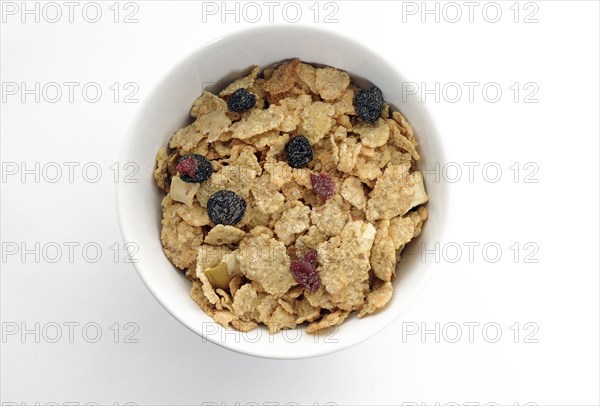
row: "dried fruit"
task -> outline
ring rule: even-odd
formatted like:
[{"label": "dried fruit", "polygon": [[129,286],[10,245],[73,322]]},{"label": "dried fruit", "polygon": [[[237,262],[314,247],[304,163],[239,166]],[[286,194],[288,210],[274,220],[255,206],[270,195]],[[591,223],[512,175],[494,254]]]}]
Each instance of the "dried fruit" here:
[{"label": "dried fruit", "polygon": [[196,194],[200,187],[200,183],[191,183],[185,182],[179,177],[174,177],[171,179],[171,183],[169,191],[171,198],[175,201],[183,203],[188,207],[193,207],[193,201]]},{"label": "dried fruit", "polygon": [[306,252],[304,256],[304,261],[308,262],[312,267],[316,269],[317,261],[317,253],[316,251],[311,249]]},{"label": "dried fruit", "polygon": [[190,157],[191,158],[182,159],[179,163],[176,168],[180,175],[189,176],[195,176],[196,173],[198,169],[198,162],[194,159]]},{"label": "dried fruit", "polygon": [[203,156],[198,154],[191,154],[182,156],[176,168],[179,173],[182,181],[190,183],[197,183],[205,181],[213,174],[213,168],[211,162]]},{"label": "dried fruit", "polygon": [[317,260],[317,251],[310,249],[305,254],[303,257],[292,262],[290,266],[290,271],[297,283],[310,292],[314,293],[321,287],[321,281],[319,275],[316,270]]},{"label": "dried fruit", "polygon": [[308,163],[312,161],[313,157],[313,152],[310,144],[307,138],[302,136],[298,136],[290,140],[286,146],[286,154],[288,163],[291,167],[296,168],[300,168],[305,167]]},{"label": "dried fruit", "polygon": [[213,268],[204,269],[204,273],[205,273],[211,285],[216,288],[228,289],[229,280],[227,263],[221,262],[220,264]]},{"label": "dried fruit", "polygon": [[359,90],[356,95],[355,98],[356,111],[363,121],[370,123],[374,123],[380,117],[384,102],[382,93],[380,89],[375,86],[368,90]]},{"label": "dried fruit", "polygon": [[244,88],[241,88],[232,93],[228,100],[227,104],[230,111],[235,112],[241,112],[248,109],[253,108],[256,104],[256,96]]},{"label": "dried fruit", "polygon": [[310,179],[313,187],[313,191],[318,195],[322,196],[323,198],[328,199],[332,198],[335,194],[336,190],[336,185],[334,180],[329,176],[322,173],[317,175],[313,174],[310,174]]},{"label": "dried fruit", "polygon": [[207,202],[207,209],[210,219],[216,224],[232,225],[238,223],[243,217],[246,207],[246,203],[240,196],[229,190],[221,190],[211,195]]}]

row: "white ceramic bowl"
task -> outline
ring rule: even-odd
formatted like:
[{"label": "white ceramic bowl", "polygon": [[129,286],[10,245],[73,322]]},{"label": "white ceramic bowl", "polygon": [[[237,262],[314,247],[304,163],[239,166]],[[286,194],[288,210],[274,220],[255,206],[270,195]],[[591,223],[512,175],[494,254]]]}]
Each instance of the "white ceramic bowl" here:
[{"label": "white ceramic bowl", "polygon": [[441,147],[434,128],[417,95],[402,100],[402,85],[404,78],[383,58],[351,40],[330,32],[301,27],[273,26],[240,32],[221,38],[203,46],[176,65],[165,77],[161,79],[142,105],[126,137],[120,158],[121,162],[135,162],[139,167],[141,180],[137,183],[119,183],[117,187],[117,204],[119,220],[124,241],[138,244],[135,266],[142,280],[160,303],[185,326],[208,340],[237,352],[271,358],[303,358],[334,352],[351,346],[375,334],[401,315],[419,291],[426,278],[430,264],[421,260],[418,247],[424,242],[430,248],[440,236],[445,217],[446,192],[443,183],[425,182],[430,198],[428,205],[430,216],[419,239],[413,243],[413,253],[405,255],[400,265],[393,298],[384,310],[362,319],[351,317],[337,329],[324,335],[308,335],[302,329],[283,331],[271,337],[264,328],[247,333],[224,329],[212,321],[189,296],[190,283],[169,261],[163,253],[160,239],[161,199],[164,195],[154,184],[152,174],[155,164],[155,152],[167,143],[173,133],[189,121],[190,107],[206,85],[212,83],[223,85],[237,78],[252,65],[264,66],[290,58],[299,58],[306,62],[329,65],[347,71],[359,85],[366,86],[371,82],[381,88],[387,102],[404,114],[414,127],[424,163],[443,162]]}]

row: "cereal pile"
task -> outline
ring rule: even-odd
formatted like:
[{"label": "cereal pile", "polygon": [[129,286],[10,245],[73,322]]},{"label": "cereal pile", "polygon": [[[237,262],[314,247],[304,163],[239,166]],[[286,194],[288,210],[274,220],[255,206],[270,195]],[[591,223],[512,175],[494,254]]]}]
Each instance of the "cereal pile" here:
[{"label": "cereal pile", "polygon": [[428,213],[423,205],[428,199],[416,161],[420,160],[411,126],[399,112],[391,112],[377,86],[363,91],[351,83],[347,73],[330,67],[318,68],[295,60],[262,70],[255,66],[248,75],[232,83],[217,95],[205,91],[193,104],[191,111],[194,122],[173,134],[168,146],[158,150],[154,177],[158,186],[167,193],[162,202],[163,212],[161,238],[165,254],[192,281],[191,298],[218,323],[243,331],[251,330],[259,324],[265,324],[272,333],[308,322],[307,333],[341,324],[354,311],[362,317],[384,307],[392,296],[396,267],[402,248],[419,233]]}]

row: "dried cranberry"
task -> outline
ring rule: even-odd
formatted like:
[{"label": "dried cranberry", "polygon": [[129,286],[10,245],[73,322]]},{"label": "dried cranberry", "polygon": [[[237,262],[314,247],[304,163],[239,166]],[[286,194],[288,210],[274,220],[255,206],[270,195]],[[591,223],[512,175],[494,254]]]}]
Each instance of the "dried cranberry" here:
[{"label": "dried cranberry", "polygon": [[330,199],[335,195],[336,189],[336,185],[334,180],[329,176],[322,173],[317,175],[313,174],[310,174],[310,177],[314,192],[319,195],[326,199]]},{"label": "dried cranberry", "polygon": [[180,175],[187,176],[194,176],[196,173],[198,169],[198,162],[192,158],[190,158],[192,157],[181,160],[179,163],[176,167],[176,168]]},{"label": "dried cranberry", "polygon": [[291,263],[290,270],[297,283],[305,289],[313,293],[319,289],[321,285],[321,281],[319,275],[316,270],[316,264],[317,254],[315,250],[310,250],[303,256],[305,257],[296,260]]},{"label": "dried cranberry", "polygon": [[305,254],[303,260],[309,263],[314,268],[316,268],[317,262],[317,253],[315,250],[309,249]]}]

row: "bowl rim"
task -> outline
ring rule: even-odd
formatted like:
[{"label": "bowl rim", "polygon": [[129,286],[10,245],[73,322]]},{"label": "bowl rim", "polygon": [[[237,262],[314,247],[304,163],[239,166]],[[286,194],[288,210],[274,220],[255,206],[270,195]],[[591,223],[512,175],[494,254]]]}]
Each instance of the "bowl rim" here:
[{"label": "bowl rim", "polygon": [[[365,54],[377,63],[381,63],[394,77],[403,78],[395,66],[377,53],[372,51],[365,45],[348,36],[329,30],[307,26],[292,26],[281,24],[275,24],[267,26],[245,28],[223,34],[193,49],[174,63],[152,83],[151,88],[144,100],[142,100],[132,118],[119,150],[119,161],[124,163],[135,139],[135,126],[144,117],[144,113],[152,102],[159,97],[161,84],[178,71],[180,67],[190,63],[201,53],[210,47],[218,46],[222,41],[245,37],[248,33],[256,34],[282,31],[295,32],[299,35],[306,33],[317,33],[351,45],[359,52]],[[225,340],[221,340],[211,335],[203,335],[196,327],[189,324],[173,309],[163,296],[161,289],[151,283],[140,261],[133,263],[136,273],[155,299],[168,313],[189,330],[200,336],[204,342],[207,341],[237,353],[267,359],[301,359],[317,357],[338,352],[358,344],[379,333],[398,319],[412,305],[432,276],[435,267],[429,266],[423,270],[424,274],[409,294],[401,310],[386,319],[367,333],[357,334],[333,345],[325,346],[315,346],[304,354],[285,354],[280,352],[272,353],[256,349],[251,346],[243,347]],[[127,216],[124,201],[126,193],[124,182],[117,182],[115,200],[119,227],[122,239],[126,242],[130,241],[132,229],[125,220]],[[419,107],[419,114],[428,125],[428,136],[439,148],[439,158],[443,157],[444,149],[433,119],[423,103]],[[438,226],[437,235],[438,240],[443,235],[445,227],[445,219],[441,219]],[[446,188],[444,184],[440,186]]]}]

